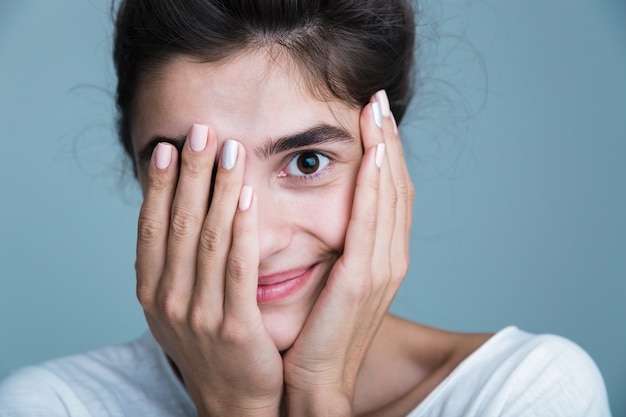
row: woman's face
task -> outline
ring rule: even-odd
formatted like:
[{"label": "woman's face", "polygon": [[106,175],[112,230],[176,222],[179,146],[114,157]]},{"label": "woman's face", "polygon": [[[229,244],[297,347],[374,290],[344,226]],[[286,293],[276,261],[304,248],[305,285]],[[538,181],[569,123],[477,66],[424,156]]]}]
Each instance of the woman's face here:
[{"label": "woman's face", "polygon": [[[351,208],[356,175],[362,156],[362,147],[359,131],[359,110],[340,101],[321,101],[313,97],[295,66],[285,59],[270,61],[263,52],[242,54],[219,64],[198,62],[186,57],[177,57],[164,66],[160,72],[143,84],[138,92],[132,128],[132,135],[140,181],[145,190],[150,151],[162,137],[182,142],[193,123],[209,125],[215,130],[218,140],[218,150],[227,139],[234,139],[246,147],[246,155],[244,183],[253,187],[259,208],[260,242],[259,284],[275,284],[258,287],[257,300],[266,329],[280,350],[288,348],[298,335],[308,314],[324,285],[331,268],[341,253]],[[302,275],[299,285],[279,284]]]}]

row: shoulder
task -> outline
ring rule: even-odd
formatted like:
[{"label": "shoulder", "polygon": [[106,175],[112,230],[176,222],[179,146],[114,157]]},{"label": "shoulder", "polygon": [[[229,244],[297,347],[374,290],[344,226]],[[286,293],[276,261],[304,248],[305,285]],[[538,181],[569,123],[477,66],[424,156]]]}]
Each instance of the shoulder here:
[{"label": "shoulder", "polygon": [[71,390],[58,378],[52,373],[39,366],[31,366],[19,370],[0,383],[0,416],[50,416],[54,417],[66,415],[64,407],[77,408],[71,404],[77,401]]},{"label": "shoulder", "polygon": [[147,334],[133,342],[121,345],[106,347],[81,354],[58,359],[16,371],[0,384],[0,416],[42,415],[51,416],[86,416],[118,414],[125,415],[137,404],[149,404],[155,402],[147,397],[166,392],[180,393],[183,388],[174,386],[178,383],[173,376],[159,347],[150,335]]},{"label": "shoulder", "polygon": [[514,327],[509,327],[496,334],[458,366],[440,385],[425,402],[436,408],[438,404],[453,396],[456,402],[465,409],[473,412],[459,415],[538,416],[610,416],[603,379],[595,363],[585,351],[572,341],[555,335],[536,335],[521,331]]},{"label": "shoulder", "polygon": [[476,359],[490,359],[490,364],[487,368],[488,375],[493,372],[511,376],[518,384],[525,381],[530,385],[534,383],[541,383],[545,385],[557,384],[563,389],[583,391],[591,393],[604,389],[604,382],[596,365],[590,356],[582,348],[572,341],[560,336],[549,334],[531,334],[520,330],[515,327],[509,327],[494,335],[476,354]]}]

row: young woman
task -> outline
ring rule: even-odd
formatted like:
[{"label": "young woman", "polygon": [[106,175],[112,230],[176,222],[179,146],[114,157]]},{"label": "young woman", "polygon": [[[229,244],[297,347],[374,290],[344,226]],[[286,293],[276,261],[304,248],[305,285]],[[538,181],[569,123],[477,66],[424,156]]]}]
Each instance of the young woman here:
[{"label": "young woman", "polygon": [[554,336],[534,336],[510,327],[494,335],[449,333],[397,318],[386,312],[408,268],[413,188],[407,172],[397,127],[410,101],[414,42],[413,10],[404,0],[347,0],[327,1],[125,0],[117,15],[114,57],[118,78],[119,134],[141,184],[144,200],[139,218],[137,250],[137,293],[151,332],[129,345],[112,347],[28,368],[6,380],[0,389],[0,416],[281,416],[377,416],[610,415],[602,379],[590,358],[575,344]]}]

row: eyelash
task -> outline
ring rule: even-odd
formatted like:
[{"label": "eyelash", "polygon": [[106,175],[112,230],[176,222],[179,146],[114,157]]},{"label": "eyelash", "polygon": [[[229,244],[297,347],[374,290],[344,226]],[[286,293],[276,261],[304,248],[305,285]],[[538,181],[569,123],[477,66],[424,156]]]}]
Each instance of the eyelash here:
[{"label": "eyelash", "polygon": [[[289,177],[297,181],[307,181],[314,180],[325,174],[333,163],[334,162],[332,158],[324,153],[313,150],[307,150],[295,154],[289,157],[286,166],[282,169],[278,175],[280,177]],[[317,162],[320,167],[314,172],[309,174],[300,171],[301,175],[297,175],[289,174],[287,171],[292,164],[297,164],[298,159],[304,155],[309,155],[309,154],[313,155],[317,158]]]}]

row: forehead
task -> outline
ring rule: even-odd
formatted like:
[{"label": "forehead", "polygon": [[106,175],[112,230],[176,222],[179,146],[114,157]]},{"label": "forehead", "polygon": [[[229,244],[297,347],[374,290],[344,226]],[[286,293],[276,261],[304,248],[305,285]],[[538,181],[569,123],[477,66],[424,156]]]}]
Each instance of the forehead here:
[{"label": "forehead", "polygon": [[147,78],[138,90],[131,132],[136,151],[154,136],[173,137],[184,136],[193,123],[208,124],[214,128],[220,141],[227,139],[236,139],[245,144],[292,133],[322,122],[342,127],[357,134],[359,110],[340,100],[323,101],[313,95],[301,74],[290,60],[283,58],[273,58],[262,51],[241,54],[219,63],[200,62],[187,56],[179,56],[166,63],[158,72]]}]

